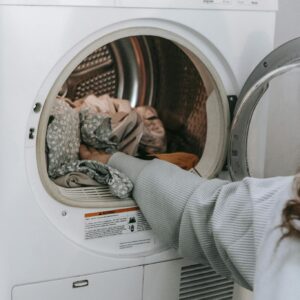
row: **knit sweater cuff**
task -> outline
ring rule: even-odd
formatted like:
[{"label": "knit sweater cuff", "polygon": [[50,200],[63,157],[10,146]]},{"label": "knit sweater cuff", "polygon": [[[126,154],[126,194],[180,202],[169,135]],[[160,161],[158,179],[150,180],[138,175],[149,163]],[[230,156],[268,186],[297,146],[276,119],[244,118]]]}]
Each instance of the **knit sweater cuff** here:
[{"label": "knit sweater cuff", "polygon": [[118,152],[114,154],[113,154],[109,160],[108,165],[118,170],[127,175],[134,184],[135,184],[137,178],[140,173],[144,167],[145,167],[151,162],[149,161],[141,160],[123,153],[119,152]]}]

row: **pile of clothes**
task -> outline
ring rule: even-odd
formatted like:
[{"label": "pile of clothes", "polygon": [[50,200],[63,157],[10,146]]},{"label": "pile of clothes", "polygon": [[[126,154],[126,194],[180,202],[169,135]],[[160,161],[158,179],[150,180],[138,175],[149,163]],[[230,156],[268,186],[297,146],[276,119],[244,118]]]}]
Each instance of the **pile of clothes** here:
[{"label": "pile of clothes", "polygon": [[141,155],[149,159],[157,158],[166,160],[187,169],[193,167],[198,161],[198,157],[188,153],[179,153],[167,154],[166,132],[162,123],[153,107],[143,106],[132,109],[128,100],[112,98],[108,95],[99,96],[89,95],[83,99],[72,101],[66,98],[57,97],[49,118],[46,141],[47,145],[48,169],[49,177],[57,184],[64,187],[74,187],[108,185],[113,196],[121,198],[128,198],[133,188],[133,184],[127,176],[105,164],[98,161],[80,159],[79,150],[81,143],[98,151],[111,154],[117,151],[121,151],[127,154],[135,156]]}]

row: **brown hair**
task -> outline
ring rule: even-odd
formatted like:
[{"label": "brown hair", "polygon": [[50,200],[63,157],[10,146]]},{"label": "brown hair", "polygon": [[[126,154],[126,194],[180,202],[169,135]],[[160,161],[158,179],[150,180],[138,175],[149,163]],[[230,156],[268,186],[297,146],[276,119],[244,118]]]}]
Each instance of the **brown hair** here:
[{"label": "brown hair", "polygon": [[284,231],[284,233],[282,237],[282,239],[286,237],[293,236],[299,238],[300,238],[300,228],[295,226],[295,220],[300,220],[300,173],[297,173],[299,174],[295,176],[294,183],[294,189],[296,193],[295,198],[288,201],[283,211],[282,216],[282,223],[281,227]]}]

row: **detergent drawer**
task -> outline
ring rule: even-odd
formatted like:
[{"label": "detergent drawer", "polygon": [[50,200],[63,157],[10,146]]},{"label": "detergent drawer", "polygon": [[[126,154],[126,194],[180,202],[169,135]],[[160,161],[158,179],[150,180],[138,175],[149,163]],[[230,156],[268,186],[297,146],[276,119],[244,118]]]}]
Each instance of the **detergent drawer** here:
[{"label": "detergent drawer", "polygon": [[142,296],[142,289],[143,267],[136,267],[135,268],[125,269],[97,274],[50,281],[14,287],[12,294],[12,300],[64,300],[68,299],[77,300],[87,299],[92,300],[97,300],[102,299],[109,300],[122,299],[126,295],[130,295],[130,300],[140,300]]}]

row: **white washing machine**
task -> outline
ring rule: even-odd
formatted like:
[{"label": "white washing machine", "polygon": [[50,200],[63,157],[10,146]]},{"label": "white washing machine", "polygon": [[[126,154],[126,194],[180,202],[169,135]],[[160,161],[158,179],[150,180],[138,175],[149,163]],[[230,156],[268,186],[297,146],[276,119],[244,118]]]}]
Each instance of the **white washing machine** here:
[{"label": "white washing machine", "polygon": [[[287,70],[292,60],[278,60],[277,54],[259,64],[242,91],[231,132],[231,117],[236,99],[251,71],[273,48],[277,0],[184,0],[84,0],[46,0],[42,2],[31,0],[0,1],[1,38],[0,59],[1,130],[0,135],[2,141],[1,172],[0,230],[1,234],[0,259],[0,299],[7,300],[125,299],[135,300],[214,299],[246,299],[247,295],[234,287],[232,282],[214,273],[210,268],[183,259],[155,237],[133,199],[119,200],[113,198],[104,187],[67,189],[56,185],[48,178],[45,139],[50,112],[58,93],[75,100],[90,93],[111,95],[129,99],[132,106],[150,104],[156,107],[169,130],[182,138],[186,151],[199,152],[203,156],[194,171],[205,177],[214,177],[223,171],[230,139],[228,165],[235,180],[249,174],[262,177],[261,165],[264,158],[264,121],[267,105],[260,105],[254,124],[250,126],[253,111],[267,81],[277,74],[277,66]],[[128,230],[128,220],[134,218],[137,222],[136,231]],[[249,125],[253,136],[248,139]]]}]

